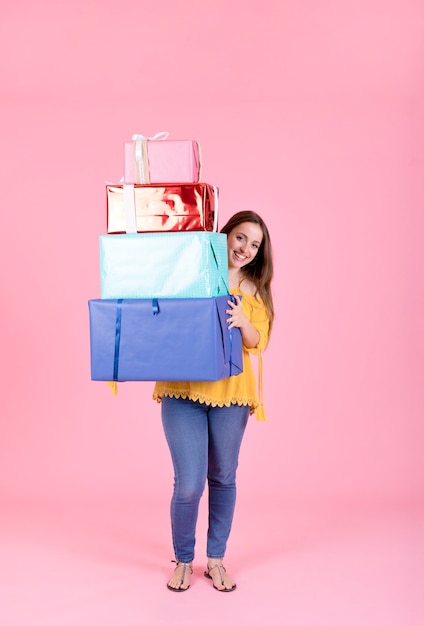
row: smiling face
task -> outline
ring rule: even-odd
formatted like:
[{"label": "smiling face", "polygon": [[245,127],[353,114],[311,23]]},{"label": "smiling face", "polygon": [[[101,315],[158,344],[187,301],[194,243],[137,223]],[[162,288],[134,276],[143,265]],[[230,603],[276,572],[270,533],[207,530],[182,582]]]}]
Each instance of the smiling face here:
[{"label": "smiling face", "polygon": [[259,225],[253,222],[243,222],[230,231],[227,238],[228,254],[228,261],[229,269],[240,269],[251,262],[256,256],[263,238],[263,232]]}]

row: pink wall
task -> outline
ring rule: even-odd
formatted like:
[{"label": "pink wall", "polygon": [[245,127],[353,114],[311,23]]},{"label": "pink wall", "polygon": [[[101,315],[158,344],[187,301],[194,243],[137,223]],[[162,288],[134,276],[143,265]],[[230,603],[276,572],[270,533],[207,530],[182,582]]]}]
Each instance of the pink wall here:
[{"label": "pink wall", "polygon": [[152,383],[124,384],[114,399],[104,384],[89,381],[88,299],[99,296],[98,235],[105,231],[105,180],[118,180],[122,174],[122,142],[136,132],[150,134],[167,129],[173,138],[197,138],[203,146],[204,178],[221,189],[221,225],[236,209],[257,209],[271,226],[276,266],[274,288],[278,321],[265,361],[265,395],[269,423],[250,423],[239,470],[243,489],[263,494],[264,478],[270,483],[266,495],[320,497],[346,495],[352,498],[417,497],[423,494],[423,468],[419,439],[423,434],[423,258],[418,246],[423,226],[424,7],[420,0],[274,1],[243,0],[127,2],[18,0],[3,10],[0,27],[2,220],[1,239],[2,404],[0,430],[0,493],[5,498],[141,497],[170,491],[170,461],[161,431],[159,407],[150,400]]}]

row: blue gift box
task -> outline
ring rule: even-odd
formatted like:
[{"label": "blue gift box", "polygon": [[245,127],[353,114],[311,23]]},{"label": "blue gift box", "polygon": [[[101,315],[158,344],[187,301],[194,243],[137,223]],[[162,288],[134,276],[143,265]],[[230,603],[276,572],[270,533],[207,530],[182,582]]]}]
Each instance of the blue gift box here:
[{"label": "blue gift box", "polygon": [[193,298],[216,297],[228,293],[228,265],[227,236],[221,233],[201,232],[163,232],[155,233],[112,235],[100,235],[100,294],[102,299],[134,298],[139,299],[163,297],[178,298]]},{"label": "blue gift box", "polygon": [[89,301],[91,364],[91,380],[115,381],[214,381],[241,373],[243,369],[241,333],[238,328],[228,329],[226,309],[232,296],[228,295],[211,298],[113,299],[95,299]]}]

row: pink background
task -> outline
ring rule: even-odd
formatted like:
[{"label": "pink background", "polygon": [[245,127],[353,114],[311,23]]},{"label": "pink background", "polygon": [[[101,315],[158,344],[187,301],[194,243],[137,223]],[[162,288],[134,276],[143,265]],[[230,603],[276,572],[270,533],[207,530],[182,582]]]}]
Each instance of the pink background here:
[{"label": "pink background", "polygon": [[134,133],[170,132],[170,139],[199,139],[203,153],[203,180],[220,186],[221,226],[235,210],[256,209],[270,226],[274,250],[276,323],[272,342],[264,357],[267,424],[250,422],[242,452],[239,474],[240,518],[259,502],[267,520],[286,502],[379,503],[394,507],[421,506],[424,492],[423,439],[423,255],[424,149],[424,7],[421,0],[300,0],[128,1],[124,3],[90,0],[66,2],[17,0],[2,9],[0,28],[1,86],[0,146],[2,218],[0,237],[2,308],[0,460],[0,496],[4,507],[35,502],[148,502],[166,512],[172,478],[170,460],[161,429],[159,407],[151,399],[152,383],[122,383],[115,398],[104,384],[90,381],[87,299],[99,297],[98,235],[106,232],[105,181],[117,181],[123,174],[123,143]]}]

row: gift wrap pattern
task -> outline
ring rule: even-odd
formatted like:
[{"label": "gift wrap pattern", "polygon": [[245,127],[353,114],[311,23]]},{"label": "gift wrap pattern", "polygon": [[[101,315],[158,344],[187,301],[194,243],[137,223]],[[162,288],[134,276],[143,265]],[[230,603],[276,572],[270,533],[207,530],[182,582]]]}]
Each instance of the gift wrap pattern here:
[{"label": "gift wrap pattern", "polygon": [[228,293],[228,267],[226,235],[220,233],[190,232],[172,233],[174,232],[115,235],[100,235],[100,244],[101,298],[133,298],[176,297],[191,298],[214,297]]},{"label": "gift wrap pattern", "polygon": [[218,207],[218,192],[214,186],[205,183],[187,184],[149,185],[107,185],[107,233],[114,234],[135,232],[176,231],[211,231],[216,230]]},{"label": "gift wrap pattern", "polygon": [[241,336],[238,328],[228,330],[226,320],[228,295],[216,298],[194,299],[89,300],[91,356],[91,376],[93,380],[115,381],[158,380],[192,380],[213,381],[240,373],[242,369]]},{"label": "gift wrap pattern", "polygon": [[89,300],[91,372],[92,380],[114,381],[189,380],[213,381],[238,374],[243,370],[241,333],[238,328],[228,329],[226,309],[229,298],[227,236],[218,232],[218,189],[200,181],[200,144],[186,141],[177,149],[176,142],[166,140],[168,133],[158,133],[152,140],[136,134],[125,148],[125,165],[135,169],[132,175],[126,168],[123,185],[107,185],[107,234],[100,236],[100,299]]}]

